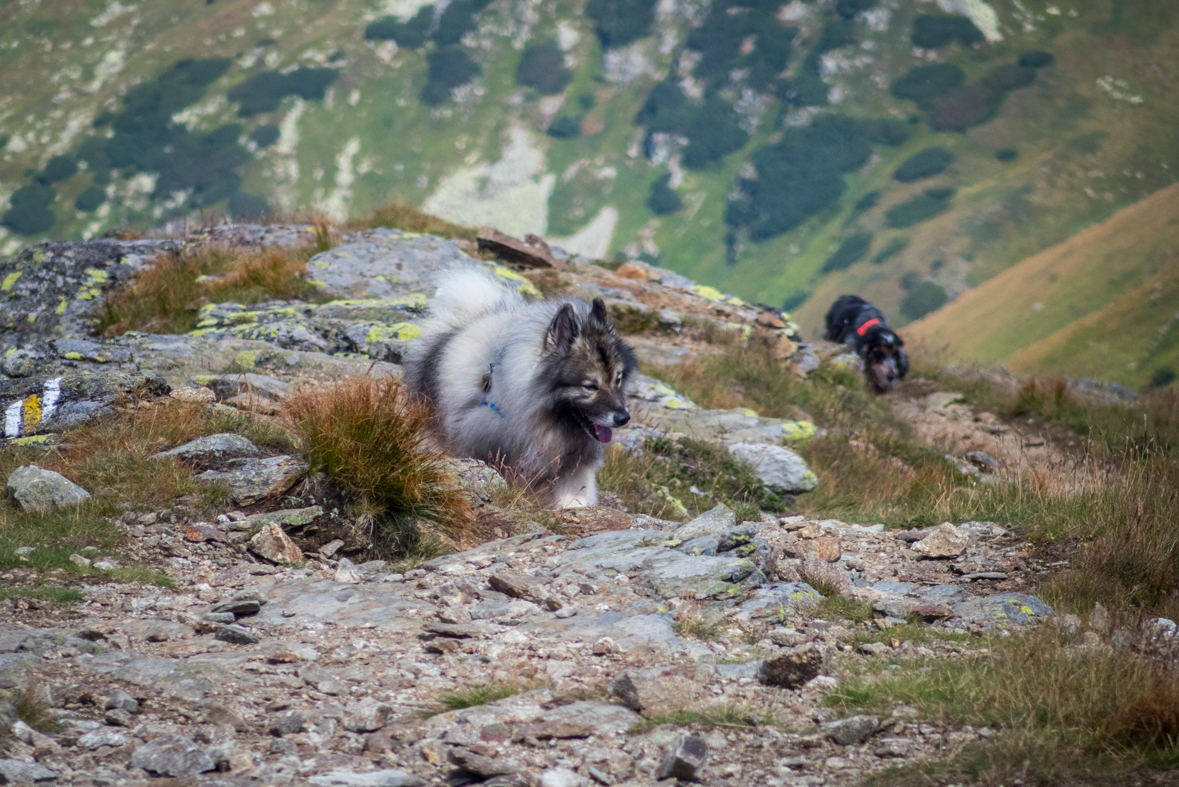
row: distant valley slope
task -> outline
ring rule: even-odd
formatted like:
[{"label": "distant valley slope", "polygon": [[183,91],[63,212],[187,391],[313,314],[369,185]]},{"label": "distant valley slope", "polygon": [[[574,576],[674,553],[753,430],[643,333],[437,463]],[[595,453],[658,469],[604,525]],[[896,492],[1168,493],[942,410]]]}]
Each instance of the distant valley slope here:
[{"label": "distant valley slope", "polygon": [[[214,217],[319,212],[341,221],[402,200],[464,224],[491,224],[514,234],[536,233],[587,257],[647,259],[749,300],[786,308],[812,334],[835,295],[863,293],[903,326],[1104,218],[1175,183],[1179,164],[1179,7],[1150,0],[552,0],[371,0],[41,1],[0,1],[0,254],[44,238],[89,238],[115,227],[191,226]],[[1066,290],[1039,316],[1043,341],[1107,301],[1076,301]],[[1080,353],[1096,374],[1137,380],[1144,344],[1130,351]],[[1059,366],[1082,339],[1078,332],[1009,360]],[[1125,259],[1124,280],[1140,287],[1161,269],[1147,256]],[[1026,344],[998,339],[995,352],[962,354],[985,363],[1007,359]]]}]

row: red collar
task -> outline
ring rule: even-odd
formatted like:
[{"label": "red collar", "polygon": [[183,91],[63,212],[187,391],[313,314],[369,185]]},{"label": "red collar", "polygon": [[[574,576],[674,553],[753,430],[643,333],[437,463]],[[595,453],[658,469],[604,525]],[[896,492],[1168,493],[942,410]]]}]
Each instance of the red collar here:
[{"label": "red collar", "polygon": [[856,332],[859,337],[864,337],[867,331],[873,326],[882,324],[880,318],[874,318],[868,321],[867,321],[858,328]]}]

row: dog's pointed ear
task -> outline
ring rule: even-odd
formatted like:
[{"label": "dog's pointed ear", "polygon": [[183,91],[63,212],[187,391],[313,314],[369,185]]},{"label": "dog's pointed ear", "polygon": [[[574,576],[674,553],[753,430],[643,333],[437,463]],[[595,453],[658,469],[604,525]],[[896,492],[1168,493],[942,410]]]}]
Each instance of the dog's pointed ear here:
[{"label": "dog's pointed ear", "polygon": [[580,327],[575,313],[571,304],[566,303],[560,308],[550,324],[545,338],[546,350],[551,351],[567,351],[580,334]]},{"label": "dog's pointed ear", "polygon": [[611,325],[604,301],[599,297],[592,299],[591,318],[604,327],[610,327]]}]

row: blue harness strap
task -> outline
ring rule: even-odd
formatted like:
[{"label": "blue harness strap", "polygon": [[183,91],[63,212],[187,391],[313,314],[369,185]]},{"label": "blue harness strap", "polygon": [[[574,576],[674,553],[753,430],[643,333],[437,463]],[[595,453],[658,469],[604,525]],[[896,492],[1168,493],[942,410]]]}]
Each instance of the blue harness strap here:
[{"label": "blue harness strap", "polygon": [[[507,417],[498,404],[491,400],[490,396],[492,389],[492,377],[496,368],[501,364],[497,360],[490,363],[488,371],[482,377],[482,389],[485,395],[479,407],[488,407],[503,419]],[[495,358],[502,358],[507,347],[503,347],[496,354]]]}]

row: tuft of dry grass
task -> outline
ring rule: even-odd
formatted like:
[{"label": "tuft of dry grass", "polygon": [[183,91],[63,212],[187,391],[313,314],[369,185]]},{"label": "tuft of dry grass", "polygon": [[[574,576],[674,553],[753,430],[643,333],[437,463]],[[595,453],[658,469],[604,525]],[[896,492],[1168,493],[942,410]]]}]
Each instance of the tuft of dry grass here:
[{"label": "tuft of dry grass", "polygon": [[360,377],[346,380],[333,387],[302,390],[287,401],[285,419],[314,468],[322,470],[334,483],[370,508],[374,541],[379,551],[394,557],[414,549],[427,535],[421,525],[431,526],[456,542],[473,526],[473,516],[466,498],[454,488],[446,469],[444,454],[432,446],[428,434],[431,419],[425,407],[412,400],[399,381],[391,376],[382,378]]},{"label": "tuft of dry grass", "polygon": [[440,237],[476,241],[477,229],[459,225],[429,214],[415,206],[399,202],[379,207],[370,217],[349,221],[343,227],[349,231],[357,231],[382,227],[399,229],[404,231],[435,235]]},{"label": "tuft of dry grass", "polygon": [[924,717],[998,730],[996,738],[951,755],[948,762],[936,765],[937,773],[922,765],[880,780],[890,784],[921,784],[928,775],[946,776],[983,784],[1010,784],[1015,777],[1032,784],[1071,783],[1069,779],[1127,770],[1137,764],[1175,766],[1179,759],[1179,673],[1139,654],[1109,649],[1070,650],[1068,640],[1046,627],[1005,639],[991,640],[986,648],[961,658],[917,660],[876,676],[846,677],[825,702],[846,712],[885,711],[900,703],[916,707]]},{"label": "tuft of dry grass", "polygon": [[306,262],[320,247],[292,249],[276,247],[243,251],[216,246],[204,246],[194,251],[161,254],[131,282],[114,290],[105,299],[97,328],[105,336],[116,336],[131,330],[153,333],[185,333],[196,328],[198,309],[206,302],[232,301],[248,305],[268,300],[319,300],[319,290],[307,279]]}]

